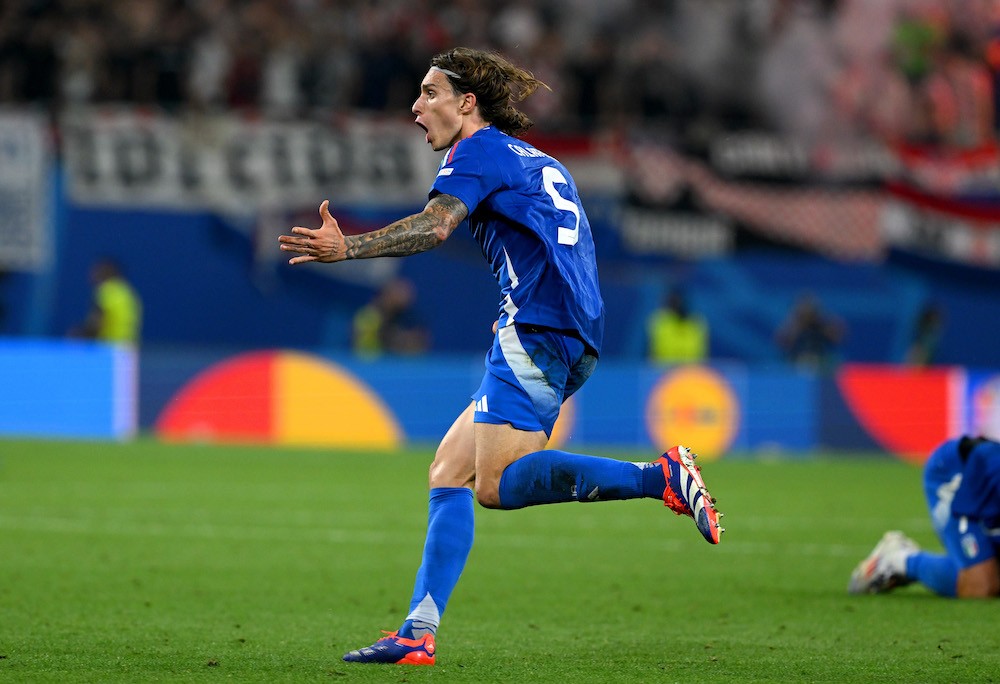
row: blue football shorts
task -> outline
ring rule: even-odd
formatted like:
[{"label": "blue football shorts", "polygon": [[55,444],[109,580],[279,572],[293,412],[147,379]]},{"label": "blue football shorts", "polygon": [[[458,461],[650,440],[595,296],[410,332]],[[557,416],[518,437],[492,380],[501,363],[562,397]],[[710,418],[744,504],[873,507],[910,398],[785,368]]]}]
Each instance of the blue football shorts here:
[{"label": "blue football shorts", "polygon": [[541,431],[550,436],[563,402],[578,390],[594,372],[598,358],[589,353],[585,344],[575,337],[559,331],[516,323],[498,329],[493,345],[486,357],[486,370],[481,385],[472,396],[475,406],[474,420],[479,423],[510,424],[516,429],[534,432]]},{"label": "blue football shorts", "polygon": [[924,490],[934,529],[949,555],[963,569],[997,556],[1000,551],[1000,529],[988,529],[981,521],[952,514],[952,502],[961,482],[963,465],[954,441],[947,443],[933,452],[924,467]]}]

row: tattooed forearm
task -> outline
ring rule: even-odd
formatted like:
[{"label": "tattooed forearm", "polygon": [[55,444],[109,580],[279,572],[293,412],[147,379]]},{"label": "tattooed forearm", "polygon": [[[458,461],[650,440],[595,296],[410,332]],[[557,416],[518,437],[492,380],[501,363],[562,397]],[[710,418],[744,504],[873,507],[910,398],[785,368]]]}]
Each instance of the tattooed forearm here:
[{"label": "tattooed forearm", "polygon": [[358,235],[346,237],[346,258],[351,259],[369,258],[387,256],[403,256],[424,252],[437,246],[443,241],[434,229],[436,222],[425,214],[419,213],[399,220],[382,229]]},{"label": "tattooed forearm", "polygon": [[406,256],[427,251],[443,243],[466,216],[468,212],[462,201],[450,195],[438,195],[429,202],[422,212],[399,220],[381,229],[367,233],[346,237],[346,259],[356,259],[389,256]]}]

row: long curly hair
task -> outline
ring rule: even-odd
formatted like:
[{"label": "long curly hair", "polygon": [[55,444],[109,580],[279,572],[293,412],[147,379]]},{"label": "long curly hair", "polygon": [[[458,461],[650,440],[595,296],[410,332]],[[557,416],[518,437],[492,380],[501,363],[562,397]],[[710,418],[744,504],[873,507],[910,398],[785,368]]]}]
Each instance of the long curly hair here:
[{"label": "long curly hair", "polygon": [[551,91],[550,87],[534,77],[532,73],[514,65],[500,54],[466,47],[457,47],[432,57],[430,65],[445,71],[452,87],[458,94],[471,92],[476,95],[478,106],[483,119],[508,135],[518,135],[530,129],[533,123],[529,117],[514,107],[514,103],[521,102],[541,86]]}]

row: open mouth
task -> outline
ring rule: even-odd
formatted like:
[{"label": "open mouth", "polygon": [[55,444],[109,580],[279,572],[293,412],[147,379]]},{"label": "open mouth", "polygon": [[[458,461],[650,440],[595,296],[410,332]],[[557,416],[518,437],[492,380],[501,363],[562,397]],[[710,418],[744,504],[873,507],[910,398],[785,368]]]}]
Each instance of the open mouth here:
[{"label": "open mouth", "polygon": [[425,125],[418,121],[415,121],[416,125],[422,129],[425,133],[425,141],[429,143],[429,134],[428,129]]}]

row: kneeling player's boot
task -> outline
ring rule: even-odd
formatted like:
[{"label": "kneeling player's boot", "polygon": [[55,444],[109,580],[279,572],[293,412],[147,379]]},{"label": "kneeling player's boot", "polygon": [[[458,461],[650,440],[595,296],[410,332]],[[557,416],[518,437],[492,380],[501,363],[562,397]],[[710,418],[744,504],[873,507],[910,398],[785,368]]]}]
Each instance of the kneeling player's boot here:
[{"label": "kneeling player's boot", "polygon": [[907,558],[920,550],[918,544],[899,531],[890,531],[885,534],[869,555],[857,565],[852,573],[848,588],[849,594],[884,593],[912,582],[905,574]]},{"label": "kneeling player's boot", "polygon": [[349,662],[387,664],[434,665],[436,648],[434,635],[429,633],[418,638],[410,639],[398,636],[396,631],[390,632],[382,631],[386,636],[382,637],[371,646],[351,651],[343,656],[343,660]]},{"label": "kneeling player's boot", "polygon": [[663,495],[664,504],[679,515],[686,515],[694,519],[699,531],[709,543],[718,544],[724,530],[719,521],[723,514],[717,512],[714,500],[709,493],[702,478],[699,467],[694,464],[695,454],[683,446],[674,446],[654,462],[661,464],[666,481],[666,486]]}]

